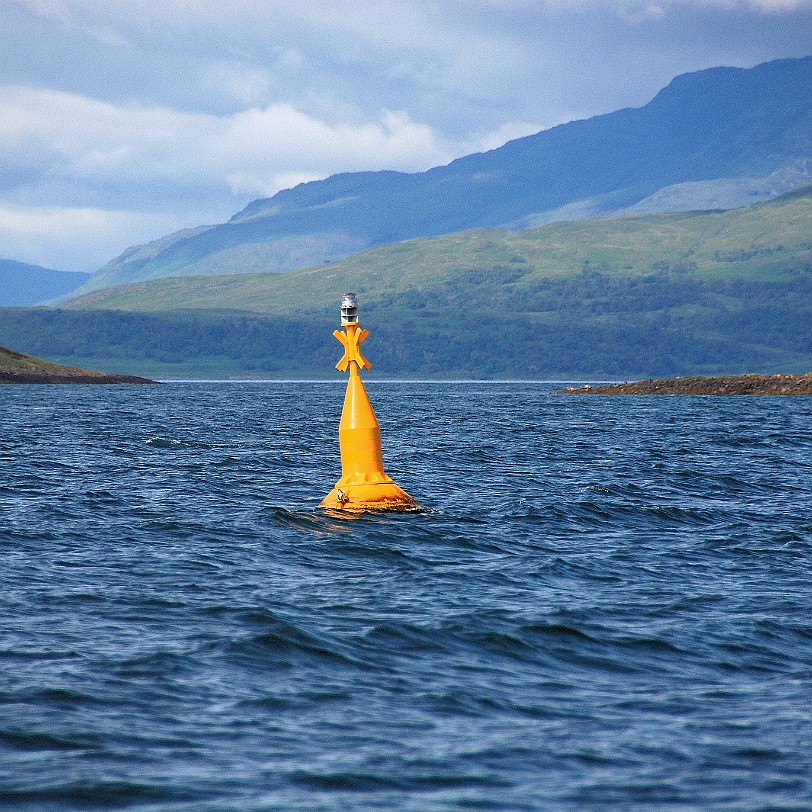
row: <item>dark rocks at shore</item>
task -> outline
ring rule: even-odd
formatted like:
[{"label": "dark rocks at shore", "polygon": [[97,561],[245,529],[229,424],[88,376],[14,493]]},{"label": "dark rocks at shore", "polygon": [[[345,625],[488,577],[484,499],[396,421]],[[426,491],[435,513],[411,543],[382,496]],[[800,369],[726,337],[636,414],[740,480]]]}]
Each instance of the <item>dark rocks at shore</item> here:
[{"label": "dark rocks at shore", "polygon": [[617,383],[597,386],[586,384],[576,387],[567,387],[558,394],[643,395],[764,395],[773,396],[796,395],[812,395],[812,372],[800,375],[784,374],[767,375],[759,374],[751,374],[728,376],[694,376],[646,380],[629,383]]},{"label": "dark rocks at shore", "polygon": [[65,375],[42,373],[26,372],[15,370],[6,370],[0,369],[0,384],[156,384],[160,382],[136,376],[109,374],[82,374],[77,370],[76,374]]}]

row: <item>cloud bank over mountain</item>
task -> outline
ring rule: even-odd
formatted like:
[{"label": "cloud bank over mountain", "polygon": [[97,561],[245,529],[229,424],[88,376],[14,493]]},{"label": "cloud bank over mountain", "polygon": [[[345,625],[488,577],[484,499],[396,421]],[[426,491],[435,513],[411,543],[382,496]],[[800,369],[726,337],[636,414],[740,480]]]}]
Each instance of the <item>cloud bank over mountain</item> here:
[{"label": "cloud bank over mountain", "polygon": [[0,255],[63,269],[93,270],[128,246],[180,228],[221,221],[256,197],[337,172],[387,168],[415,172],[572,119],[644,104],[676,74],[720,64],[748,67],[773,58],[812,54],[812,0],[547,0],[472,0],[377,2],[315,0],[304,8],[273,0],[237,0],[211,5],[186,0],[109,2],[99,0],[0,0],[4,24],[0,39],[0,146],[4,158],[0,186]]}]

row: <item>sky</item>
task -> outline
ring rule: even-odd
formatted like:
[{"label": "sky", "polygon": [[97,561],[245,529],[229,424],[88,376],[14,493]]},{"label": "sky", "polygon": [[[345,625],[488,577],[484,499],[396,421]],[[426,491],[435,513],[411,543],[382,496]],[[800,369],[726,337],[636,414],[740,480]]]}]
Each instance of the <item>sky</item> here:
[{"label": "sky", "polygon": [[251,201],[300,183],[340,172],[384,169],[417,172],[571,120],[645,104],[677,74],[723,65],[748,68],[771,59],[812,55],[812,0],[305,0],[0,0],[0,257],[63,270],[94,271],[130,247],[181,229],[225,221]]}]

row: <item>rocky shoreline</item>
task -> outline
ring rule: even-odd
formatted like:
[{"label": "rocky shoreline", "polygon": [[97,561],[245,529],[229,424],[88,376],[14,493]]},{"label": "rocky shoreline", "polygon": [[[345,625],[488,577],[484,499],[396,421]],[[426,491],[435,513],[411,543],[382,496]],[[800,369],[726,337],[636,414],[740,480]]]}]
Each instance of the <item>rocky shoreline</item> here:
[{"label": "rocky shoreline", "polygon": [[812,395],[812,372],[804,374],[777,374],[773,375],[753,374],[726,376],[695,376],[642,380],[630,383],[617,383],[596,386],[588,384],[559,390],[558,394],[593,395],[756,395],[778,396],[795,395]]},{"label": "rocky shoreline", "polygon": [[110,374],[51,363],[35,357],[0,347],[0,385],[5,384],[157,384],[158,382],[143,377],[117,374]]}]

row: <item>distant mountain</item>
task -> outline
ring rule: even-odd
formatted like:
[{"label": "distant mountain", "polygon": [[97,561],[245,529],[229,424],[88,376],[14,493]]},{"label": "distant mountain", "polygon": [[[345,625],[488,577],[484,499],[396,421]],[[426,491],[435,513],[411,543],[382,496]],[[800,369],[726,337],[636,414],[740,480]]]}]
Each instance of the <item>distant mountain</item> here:
[{"label": "distant mountain", "polygon": [[90,274],[78,272],[64,272],[6,259],[0,259],[0,306],[29,306],[69,294],[78,288],[89,279]]},{"label": "distant mountain", "polygon": [[761,281],[785,274],[812,284],[812,184],[772,200],[736,210],[645,215],[628,215],[574,222],[562,222],[528,230],[478,229],[431,238],[419,238],[372,249],[333,263],[284,274],[241,274],[225,276],[165,278],[95,291],[62,304],[61,309],[172,312],[184,310],[224,310],[285,315],[332,313],[343,292],[353,290],[363,298],[365,312],[387,313],[387,321],[413,320],[426,310],[441,311],[444,303],[450,320],[463,308],[484,318],[488,307],[499,301],[500,312],[511,318],[534,309],[531,303],[554,281],[602,278],[607,289],[599,295],[611,297],[612,287],[624,280],[642,280],[654,285],[669,276],[701,285],[715,279]]},{"label": "distant mountain", "polygon": [[678,76],[647,105],[565,124],[421,173],[407,174],[389,171],[342,174],[279,192],[272,198],[255,201],[227,223],[182,232],[128,251],[94,275],[83,291],[161,277],[289,270],[331,262],[362,250],[415,237],[439,235],[477,227],[527,228],[561,220],[579,220],[635,208],[640,211],[669,211],[728,207],[768,199],[812,179],[812,57],[767,63],[751,69],[716,68]]},{"label": "distant mountain", "polygon": [[372,330],[368,351],[375,375],[464,377],[627,378],[738,372],[805,372],[812,369],[812,185],[770,201],[731,211],[626,216],[560,223],[523,231],[481,229],[381,246],[334,263],[289,273],[158,279],[95,292],[53,309],[6,309],[0,312],[0,341],[67,363],[133,371],[150,376],[331,376],[339,348],[330,335],[337,324],[341,293],[358,292],[364,326]]}]

